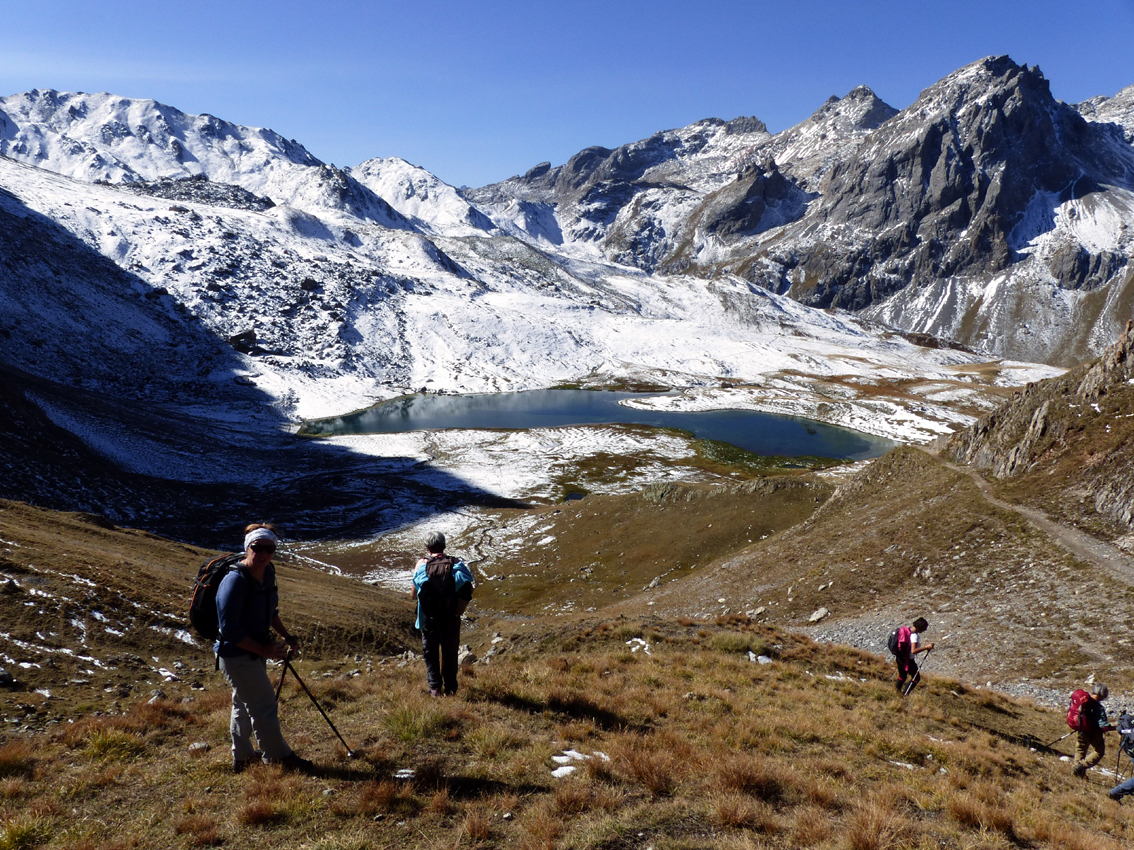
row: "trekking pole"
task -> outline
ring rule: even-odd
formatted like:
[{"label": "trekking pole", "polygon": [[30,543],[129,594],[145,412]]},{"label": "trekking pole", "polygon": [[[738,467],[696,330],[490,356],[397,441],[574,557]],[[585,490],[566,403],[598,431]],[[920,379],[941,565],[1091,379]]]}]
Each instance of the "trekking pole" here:
[{"label": "trekking pole", "polygon": [[281,676],[277,686],[275,695],[277,704],[279,702],[279,698],[287,671],[289,665],[286,664],[281,672]]},{"label": "trekking pole", "polygon": [[921,678],[921,671],[927,663],[933,649],[928,649],[925,654],[925,657],[915,673],[911,678],[910,682],[903,691],[902,696],[905,697],[909,695]]},{"label": "trekking pole", "polygon": [[1048,744],[1045,744],[1044,747],[1049,749],[1056,744],[1062,741],[1074,733],[1074,729]]},{"label": "trekking pole", "polygon": [[338,731],[329,717],[311,693],[291,664],[290,659],[285,656],[285,670],[290,669],[295,679],[322,715],[332,730],[343,744],[347,751],[348,758],[356,758],[358,754],[346,742]]},{"label": "trekking pole", "polygon": [[1121,778],[1119,773],[1121,762],[1121,756],[1123,751],[1122,744],[1124,736],[1121,733],[1116,747],[1117,751],[1117,755],[1115,771],[1116,778]]}]

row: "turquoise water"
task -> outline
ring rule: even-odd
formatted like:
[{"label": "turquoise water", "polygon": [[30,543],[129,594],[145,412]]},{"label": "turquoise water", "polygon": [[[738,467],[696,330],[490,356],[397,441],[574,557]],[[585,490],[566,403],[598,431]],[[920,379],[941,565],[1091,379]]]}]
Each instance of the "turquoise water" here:
[{"label": "turquoise water", "polygon": [[300,433],[319,435],[394,433],[435,429],[524,429],[603,424],[629,424],[686,430],[699,438],[722,441],[763,456],[810,457],[856,460],[877,457],[895,447],[892,441],[848,429],[799,418],[745,410],[725,410],[690,412],[666,412],[642,410],[618,404],[623,399],[655,397],[659,394],[578,390],[540,390],[514,393],[455,395],[414,395],[403,397],[349,415],[306,422]]}]

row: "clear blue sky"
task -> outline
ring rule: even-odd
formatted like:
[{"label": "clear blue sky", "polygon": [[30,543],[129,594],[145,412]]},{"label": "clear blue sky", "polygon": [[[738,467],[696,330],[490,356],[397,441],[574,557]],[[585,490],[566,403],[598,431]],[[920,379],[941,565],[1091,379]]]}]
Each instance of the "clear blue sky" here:
[{"label": "clear blue sky", "polygon": [[592,0],[455,2],[451,0],[241,0],[174,2],[20,0],[5,4],[0,22],[0,95],[41,88],[152,98],[190,113],[206,112],[236,123],[270,128],[298,141],[322,160],[346,167],[376,156],[398,156],[431,171],[450,184],[478,186],[517,174],[544,160],[559,164],[587,145],[616,146],[708,117],[758,116],[776,133],[806,118],[827,99],[865,83],[891,105],[902,109],[939,78],[986,55],[1008,54],[1017,62],[1041,66],[1056,97],[1072,102],[1134,85],[1134,0],[1033,0],[874,0],[870,2],[815,0]]}]

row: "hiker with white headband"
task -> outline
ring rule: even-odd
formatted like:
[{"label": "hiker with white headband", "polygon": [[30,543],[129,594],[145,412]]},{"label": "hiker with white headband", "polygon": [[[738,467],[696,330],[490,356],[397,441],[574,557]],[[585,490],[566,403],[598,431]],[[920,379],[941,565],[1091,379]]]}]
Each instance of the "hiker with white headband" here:
[{"label": "hiker with white headband", "polygon": [[[254,763],[280,764],[285,770],[312,771],[315,765],[296,754],[284,740],[279,722],[275,691],[268,677],[266,663],[269,658],[282,660],[298,646],[298,638],[285,627],[278,614],[278,592],[272,558],[278,542],[276,530],[271,524],[255,523],[247,526],[244,542],[245,555],[228,571],[217,588],[216,602],[220,635],[214,648],[220,668],[233,688],[230,728],[233,745],[233,770],[238,773]],[[272,633],[273,628],[284,640],[275,642]],[[251,742],[253,732],[260,749],[256,750]]]}]

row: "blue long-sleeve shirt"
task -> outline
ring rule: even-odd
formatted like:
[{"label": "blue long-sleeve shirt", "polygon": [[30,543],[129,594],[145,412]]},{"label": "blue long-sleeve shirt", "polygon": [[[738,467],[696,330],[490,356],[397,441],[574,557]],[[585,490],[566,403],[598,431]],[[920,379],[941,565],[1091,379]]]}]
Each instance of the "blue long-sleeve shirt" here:
[{"label": "blue long-sleeve shirt", "polygon": [[226,658],[247,655],[247,651],[235,645],[245,638],[250,637],[263,643],[269,642],[271,634],[271,624],[278,614],[278,592],[273,564],[268,564],[263,583],[257,581],[243,569],[238,566],[231,569],[218,585],[217,594],[217,607],[220,636],[213,649],[218,655]]}]

